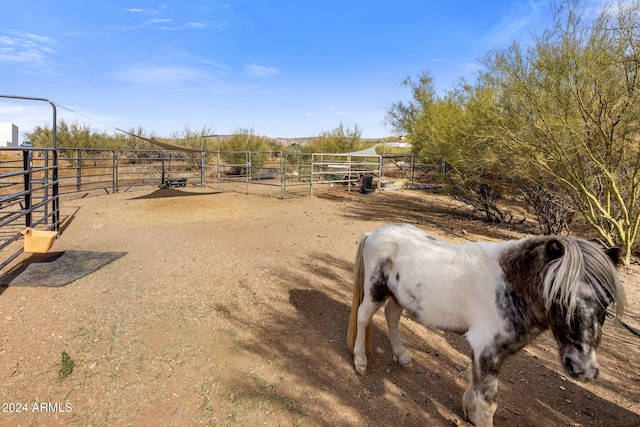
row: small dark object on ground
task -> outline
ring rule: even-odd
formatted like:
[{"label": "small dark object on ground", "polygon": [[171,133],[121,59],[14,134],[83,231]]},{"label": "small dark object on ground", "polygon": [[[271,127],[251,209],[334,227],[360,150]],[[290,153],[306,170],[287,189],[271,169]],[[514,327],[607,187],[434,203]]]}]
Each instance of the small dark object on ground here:
[{"label": "small dark object on ground", "polygon": [[373,176],[371,175],[364,175],[362,178],[362,183],[361,187],[360,192],[364,194],[371,194],[375,192],[376,188],[372,186]]},{"label": "small dark object on ground", "polygon": [[160,188],[164,189],[168,188],[179,187],[186,187],[187,182],[187,178],[167,178],[162,181]]}]

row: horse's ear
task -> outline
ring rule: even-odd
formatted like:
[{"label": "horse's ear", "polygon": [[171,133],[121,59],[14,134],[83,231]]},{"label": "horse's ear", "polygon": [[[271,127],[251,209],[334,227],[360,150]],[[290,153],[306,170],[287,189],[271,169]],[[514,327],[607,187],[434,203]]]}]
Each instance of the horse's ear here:
[{"label": "horse's ear", "polygon": [[622,262],[622,260],[624,252],[623,248],[619,247],[613,247],[605,250],[605,252],[611,260],[616,267],[620,265]]},{"label": "horse's ear", "polygon": [[564,255],[565,250],[563,246],[560,241],[554,238],[548,241],[545,246],[545,250],[548,260],[551,261],[556,259]]}]

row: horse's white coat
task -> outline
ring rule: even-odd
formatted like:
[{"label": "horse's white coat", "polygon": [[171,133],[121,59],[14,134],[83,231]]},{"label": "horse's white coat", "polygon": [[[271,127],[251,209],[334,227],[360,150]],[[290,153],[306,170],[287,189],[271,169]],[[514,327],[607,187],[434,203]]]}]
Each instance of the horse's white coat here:
[{"label": "horse's white coat", "polygon": [[[498,262],[500,253],[505,250],[505,244],[484,243],[473,243],[457,245],[435,239],[416,228],[414,232],[408,233],[408,225],[391,225],[370,235],[364,249],[365,271],[365,283],[369,283],[380,259],[390,258],[394,261],[388,275],[387,286],[398,302],[422,324],[431,328],[465,332],[473,347],[478,348],[493,340],[495,334],[503,330],[503,320],[495,308],[496,288],[503,283],[504,277]],[[365,300],[369,298],[369,287],[365,287]]]}]

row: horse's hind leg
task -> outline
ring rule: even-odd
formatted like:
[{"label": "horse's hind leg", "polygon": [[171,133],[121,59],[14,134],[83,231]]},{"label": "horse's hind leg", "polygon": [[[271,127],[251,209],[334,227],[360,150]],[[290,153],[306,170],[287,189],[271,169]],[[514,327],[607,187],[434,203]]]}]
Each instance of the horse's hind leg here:
[{"label": "horse's hind leg", "polygon": [[413,367],[412,361],[406,352],[401,340],[398,327],[403,308],[396,300],[394,297],[388,299],[385,309],[385,315],[387,322],[394,361],[401,365],[404,369],[412,369]]},{"label": "horse's hind leg", "polygon": [[362,375],[366,375],[367,361],[366,352],[367,330],[375,313],[380,308],[381,303],[371,301],[371,299],[366,296],[358,309],[357,328],[356,338],[354,346],[354,364],[357,372]]}]

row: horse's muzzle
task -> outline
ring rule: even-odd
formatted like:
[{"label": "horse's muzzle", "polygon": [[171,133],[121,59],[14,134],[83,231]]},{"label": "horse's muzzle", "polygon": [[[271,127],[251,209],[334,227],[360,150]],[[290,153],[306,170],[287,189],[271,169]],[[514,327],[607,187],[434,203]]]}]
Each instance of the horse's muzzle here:
[{"label": "horse's muzzle", "polygon": [[563,367],[568,375],[577,380],[587,382],[596,379],[599,374],[599,365],[596,360],[585,363],[574,357],[568,355],[563,358]]}]

